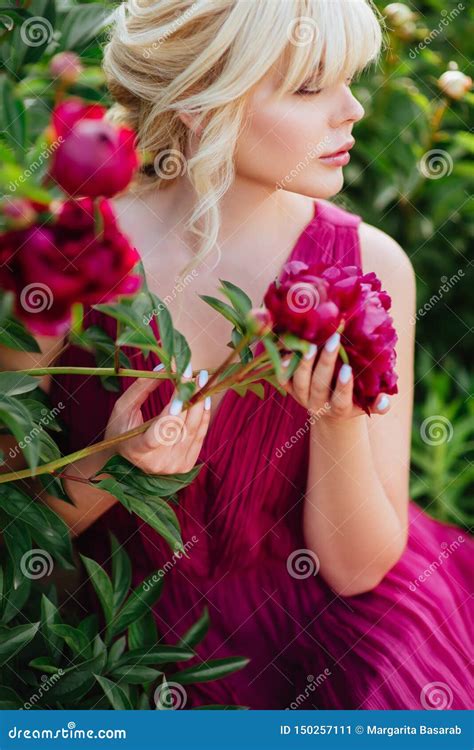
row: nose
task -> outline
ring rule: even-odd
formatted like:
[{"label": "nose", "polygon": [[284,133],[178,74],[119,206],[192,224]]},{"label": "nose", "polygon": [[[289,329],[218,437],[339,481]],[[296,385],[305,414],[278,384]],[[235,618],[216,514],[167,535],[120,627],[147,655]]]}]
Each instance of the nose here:
[{"label": "nose", "polygon": [[339,101],[338,105],[336,118],[338,121],[337,125],[348,121],[355,123],[362,119],[365,114],[365,110],[363,106],[353,94],[349,87],[343,87],[342,100]]}]

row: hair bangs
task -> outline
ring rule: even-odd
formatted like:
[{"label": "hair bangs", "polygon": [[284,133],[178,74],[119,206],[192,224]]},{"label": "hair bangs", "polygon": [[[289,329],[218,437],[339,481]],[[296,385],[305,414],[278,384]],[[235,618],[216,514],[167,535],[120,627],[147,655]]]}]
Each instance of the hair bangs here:
[{"label": "hair bangs", "polygon": [[293,20],[288,30],[288,42],[276,66],[279,73],[279,84],[276,91],[277,97],[289,92],[293,93],[303,86],[316,89],[329,86],[348,77],[353,77],[360,73],[372,62],[376,62],[383,46],[382,17],[370,0],[298,0],[299,14]]}]

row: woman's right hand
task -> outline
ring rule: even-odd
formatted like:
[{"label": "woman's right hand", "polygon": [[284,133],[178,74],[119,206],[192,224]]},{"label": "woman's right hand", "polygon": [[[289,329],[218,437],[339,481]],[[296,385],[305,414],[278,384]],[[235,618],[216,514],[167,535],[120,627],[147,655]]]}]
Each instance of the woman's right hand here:
[{"label": "woman's right hand", "polygon": [[[165,474],[184,473],[190,471],[197,461],[210,421],[210,398],[207,397],[176,415],[169,411],[177,392],[175,387],[170,401],[144,432],[117,444],[109,449],[109,455],[119,454],[143,471],[150,474]],[[116,400],[107,425],[104,439],[113,438],[144,423],[141,407],[150,393],[160,385],[161,379],[139,378]],[[203,387],[209,378],[206,370],[201,370],[196,379],[197,389]],[[192,379],[184,371],[182,381]],[[192,374],[192,368],[188,366],[187,370]]]}]

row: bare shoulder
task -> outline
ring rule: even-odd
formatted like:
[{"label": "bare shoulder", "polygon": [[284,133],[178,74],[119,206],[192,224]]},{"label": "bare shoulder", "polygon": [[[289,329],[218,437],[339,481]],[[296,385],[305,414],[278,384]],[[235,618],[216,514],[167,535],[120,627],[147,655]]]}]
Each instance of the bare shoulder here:
[{"label": "bare shoulder", "polygon": [[361,252],[362,268],[364,272],[373,271],[387,286],[403,289],[407,292],[416,290],[416,275],[411,260],[406,252],[395,239],[375,226],[361,222],[359,229],[359,235]]}]

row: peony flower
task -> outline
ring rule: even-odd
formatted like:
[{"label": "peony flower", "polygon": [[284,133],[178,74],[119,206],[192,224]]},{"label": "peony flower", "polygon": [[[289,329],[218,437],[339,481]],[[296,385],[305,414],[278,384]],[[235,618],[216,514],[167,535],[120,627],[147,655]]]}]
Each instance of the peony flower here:
[{"label": "peony flower", "polygon": [[462,99],[472,86],[472,79],[457,69],[453,68],[444,72],[440,77],[438,81],[438,85],[442,92],[451,98],[457,100]]},{"label": "peony flower", "polygon": [[83,71],[83,67],[81,63],[80,58],[75,52],[60,52],[51,59],[49,66],[51,75],[66,84],[71,85],[75,83]]},{"label": "peony flower", "polygon": [[116,127],[105,120],[106,109],[96,104],[88,105],[73,97],[55,107],[49,132],[50,141],[58,141],[59,145],[54,152],[49,176],[70,196],[111,197],[125,189],[131,180],[138,165],[138,157],[134,145],[135,135],[132,129],[124,127]]},{"label": "peony flower", "polygon": [[[330,266],[323,263],[308,265],[300,261],[291,261],[285,265],[279,278],[271,284],[264,297],[264,302],[274,320],[274,333],[292,333],[321,347],[330,335],[338,329],[341,333],[341,353],[346,355],[353,370],[354,380],[353,401],[368,414],[380,391],[391,395],[397,392],[397,376],[394,370],[396,355],[394,348],[397,338],[392,319],[388,313],[392,299],[381,287],[381,282],[373,272],[363,274],[357,265],[345,266],[340,262]],[[334,389],[343,358],[338,356],[330,389]]]},{"label": "peony flower", "polygon": [[23,230],[6,232],[0,236],[0,286],[15,293],[16,301],[16,313],[34,333],[45,335],[58,335],[66,332],[70,324],[72,305],[77,302],[92,305],[112,299],[119,295],[135,293],[140,287],[141,277],[130,273],[139,258],[138,254],[118,228],[112,207],[106,199],[98,200],[97,207],[103,228],[98,234],[96,230],[93,201],[88,198],[68,200],[56,209],[53,223],[42,226],[38,224]]}]

